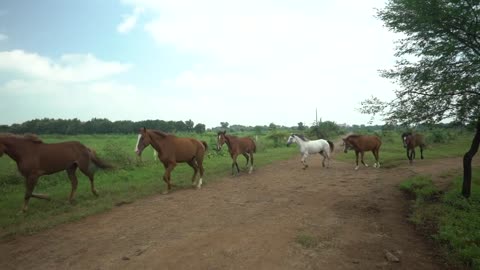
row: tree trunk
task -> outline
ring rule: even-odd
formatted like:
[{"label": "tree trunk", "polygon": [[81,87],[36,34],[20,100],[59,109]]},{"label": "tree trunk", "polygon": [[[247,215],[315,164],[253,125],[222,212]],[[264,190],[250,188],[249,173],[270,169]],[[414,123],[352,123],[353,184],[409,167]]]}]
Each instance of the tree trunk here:
[{"label": "tree trunk", "polygon": [[464,171],[462,191],[462,195],[467,198],[470,196],[471,192],[472,165],[472,160],[479,148],[480,142],[480,119],[477,120],[476,128],[476,132],[474,137],[470,148],[468,152],[465,153],[463,160],[463,165]]}]

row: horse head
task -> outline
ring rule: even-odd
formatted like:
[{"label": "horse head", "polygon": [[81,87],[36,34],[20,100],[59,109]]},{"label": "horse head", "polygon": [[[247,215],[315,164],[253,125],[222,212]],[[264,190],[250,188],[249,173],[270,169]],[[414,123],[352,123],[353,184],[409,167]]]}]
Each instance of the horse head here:
[{"label": "horse head", "polygon": [[343,142],[344,149],[344,153],[346,153],[349,151],[347,150],[352,150],[353,148],[352,144],[349,142],[349,138],[348,137],[346,138],[342,138]]},{"label": "horse head", "polygon": [[295,134],[291,134],[288,139],[287,142],[287,146],[288,146],[293,143],[296,142]]},{"label": "horse head", "polygon": [[145,148],[151,144],[151,139],[147,132],[146,128],[144,126],[142,129],[141,127],[138,135],[137,142],[135,149],[135,153],[139,156],[141,156],[142,153]]},{"label": "horse head", "polygon": [[404,132],[403,134],[402,132],[401,139],[402,137],[403,147],[406,148],[407,146],[407,142],[406,142],[408,137],[409,137],[413,134],[410,132]]},{"label": "horse head", "polygon": [[217,134],[217,150],[219,151],[223,145],[226,141],[226,131],[219,131]]}]

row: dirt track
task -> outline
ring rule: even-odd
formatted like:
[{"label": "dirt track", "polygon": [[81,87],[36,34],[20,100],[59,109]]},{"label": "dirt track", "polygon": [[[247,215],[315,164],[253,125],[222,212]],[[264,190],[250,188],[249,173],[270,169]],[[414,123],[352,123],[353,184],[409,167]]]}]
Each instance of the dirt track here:
[{"label": "dirt track", "polygon": [[[309,158],[310,167],[303,171],[298,157],[258,169],[251,175],[243,174],[237,178],[229,177],[213,183],[208,183],[200,190],[187,189],[175,191],[168,195],[159,195],[118,207],[110,212],[86,218],[78,222],[63,225],[38,234],[0,242],[0,269],[440,269],[444,268],[434,251],[406,220],[407,204],[397,186],[403,179],[417,172],[437,176],[446,171],[461,168],[461,159],[428,160],[418,161],[413,167],[406,164],[400,168],[386,169],[363,168],[353,171],[353,164],[333,160],[329,169],[322,168],[320,156]],[[317,247],[305,248],[295,240],[302,236],[313,241]],[[390,262],[385,259],[385,249],[400,257],[400,263]]]}]

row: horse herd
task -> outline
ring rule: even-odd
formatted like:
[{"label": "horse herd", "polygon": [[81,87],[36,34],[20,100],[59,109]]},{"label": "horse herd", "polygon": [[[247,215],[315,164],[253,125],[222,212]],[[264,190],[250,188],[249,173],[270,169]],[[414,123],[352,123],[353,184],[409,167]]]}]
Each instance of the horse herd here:
[{"label": "horse herd", "polygon": [[[31,134],[24,135],[0,134],[0,158],[4,153],[16,162],[19,171],[25,178],[26,188],[22,211],[27,211],[29,199],[32,197],[42,199],[49,199],[48,195],[32,193],[40,176],[51,174],[65,170],[71,182],[71,190],[68,201],[73,201],[78,182],[76,175],[77,168],[90,179],[91,191],[96,197],[98,195],[94,185],[94,167],[106,169],[113,167],[98,158],[95,151],[76,141],[46,144],[35,135]],[[192,184],[197,188],[201,188],[204,171],[203,160],[208,146],[206,142],[193,138],[184,138],[156,130],[141,128],[138,137],[135,149],[136,154],[140,157],[145,147],[152,146],[156,151],[158,158],[165,168],[163,179],[167,186],[166,194],[174,186],[171,182],[171,172],[178,163],[186,163],[193,169]],[[255,141],[248,137],[238,137],[222,131],[217,133],[217,150],[220,150],[223,144],[227,145],[232,161],[231,169],[234,176],[241,171],[236,159],[240,154],[246,158],[249,173],[253,172],[254,155],[256,148]],[[328,167],[335,144],[328,140],[309,140],[302,135],[291,134],[287,141],[287,146],[293,143],[298,144],[301,154],[301,161],[305,170],[308,166],[306,160],[309,155],[318,154],[323,156],[322,165]],[[344,153],[352,149],[356,154],[356,171],[358,167],[359,153],[363,165],[368,166],[363,159],[365,151],[371,151],[375,158],[374,167],[380,167],[379,158],[379,150],[382,143],[379,137],[370,135],[350,135],[343,139]],[[415,156],[415,148],[419,145],[422,160],[425,143],[422,134],[402,133],[402,140],[407,153],[407,157],[411,164]],[[200,175],[196,182],[197,174]]]}]

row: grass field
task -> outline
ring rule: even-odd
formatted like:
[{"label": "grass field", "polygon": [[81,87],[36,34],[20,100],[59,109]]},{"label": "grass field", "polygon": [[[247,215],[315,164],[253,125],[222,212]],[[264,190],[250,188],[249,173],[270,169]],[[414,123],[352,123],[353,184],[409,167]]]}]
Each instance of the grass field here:
[{"label": "grass field", "polygon": [[[40,136],[46,142],[57,142],[71,140],[77,140],[96,150],[99,156],[115,165],[117,169],[109,171],[98,171],[95,175],[95,184],[100,196],[95,198],[90,191],[88,179],[81,172],[77,171],[79,181],[75,204],[69,204],[67,200],[71,187],[70,182],[65,172],[41,177],[34,192],[49,194],[52,200],[48,201],[31,199],[28,212],[24,214],[20,213],[24,192],[24,179],[17,171],[15,162],[6,156],[0,159],[0,236],[16,234],[29,234],[62,223],[79,219],[89,215],[102,212],[124,203],[128,203],[140,198],[155,194],[159,194],[164,190],[165,185],[162,179],[164,169],[160,162],[153,160],[153,150],[149,146],[143,153],[141,163],[137,158],[134,152],[136,140],[136,134],[129,135],[92,135],[70,136]],[[220,152],[215,151],[215,134],[206,134],[198,137],[209,144],[209,150],[204,162],[205,171],[204,180],[204,186],[208,189],[208,183],[223,176],[229,176],[231,172],[231,160],[225,145]],[[276,160],[288,159],[299,151],[294,147],[272,147],[272,143],[264,137],[260,137],[257,143],[258,149],[255,159],[255,168],[261,167]],[[187,164],[179,164],[172,173],[172,182],[176,184],[178,189],[185,188],[190,188],[193,170]],[[238,160],[241,168],[245,165],[245,159],[240,156]],[[192,134],[184,134],[178,136],[192,136]]]}]

